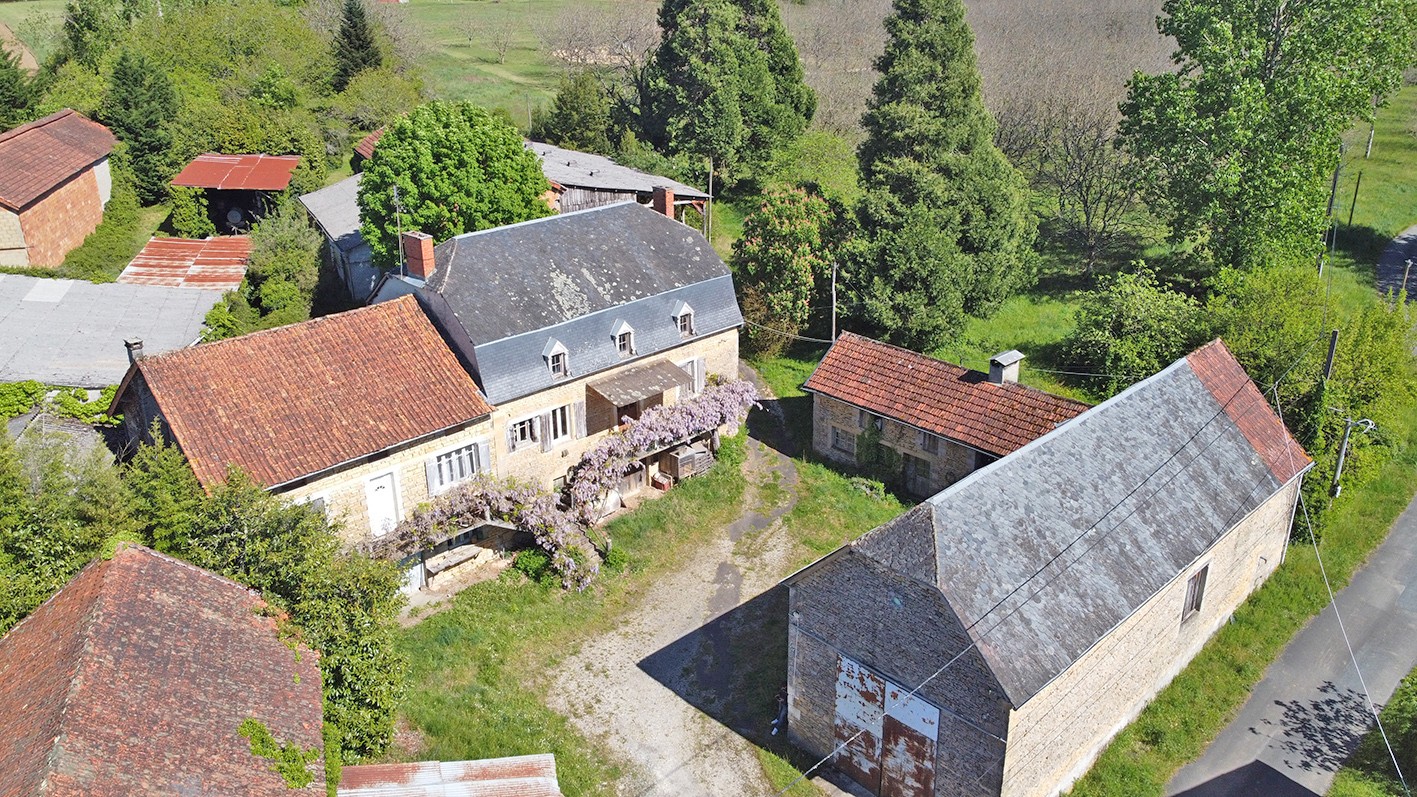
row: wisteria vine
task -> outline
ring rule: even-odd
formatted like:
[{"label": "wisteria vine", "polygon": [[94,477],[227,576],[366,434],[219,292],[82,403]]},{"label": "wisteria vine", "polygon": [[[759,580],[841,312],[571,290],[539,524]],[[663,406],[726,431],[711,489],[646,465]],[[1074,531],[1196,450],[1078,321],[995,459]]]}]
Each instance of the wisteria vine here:
[{"label": "wisteria vine", "polygon": [[535,485],[480,475],[461,483],[418,510],[373,544],[381,554],[406,554],[428,548],[459,533],[475,523],[487,519],[501,520],[531,534],[548,555],[565,588],[586,589],[600,569],[595,557],[575,557],[572,549],[590,550],[589,531],[598,520],[603,499],[641,454],[728,424],[740,424],[759,396],[754,385],[746,381],[723,381],[710,384],[698,396],[674,405],[663,405],[646,410],[638,420],[625,419],[626,426],[612,433],[584,455],[570,477],[571,510],[560,508],[555,495]]}]

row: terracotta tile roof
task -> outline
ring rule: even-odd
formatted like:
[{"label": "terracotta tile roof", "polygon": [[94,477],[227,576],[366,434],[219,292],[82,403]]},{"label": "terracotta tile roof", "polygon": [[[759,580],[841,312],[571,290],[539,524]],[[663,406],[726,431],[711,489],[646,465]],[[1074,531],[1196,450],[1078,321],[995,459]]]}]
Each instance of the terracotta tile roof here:
[{"label": "terracotta tile roof", "polygon": [[1014,451],[1088,409],[1088,405],[1014,383],[992,384],[985,374],[847,332],[836,341],[806,383],[803,389],[828,396],[962,443],[1000,457]]},{"label": "terracotta tile roof", "polygon": [[316,655],[302,646],[294,650],[278,637],[275,620],[259,613],[265,601],[239,584],[142,547],[124,545],[109,560],[94,562],[0,641],[0,794],[63,797],[83,795],[138,795],[216,794],[279,797],[292,793],[265,760],[254,757],[236,729],[247,716],[263,722],[277,738],[309,748],[321,746],[322,696]]},{"label": "terracotta tile roof", "polygon": [[494,797],[562,797],[557,780],[554,756],[549,753],[493,759],[449,762],[434,761],[396,764],[378,764],[343,767],[337,794],[342,797]]},{"label": "terracotta tile roof", "polygon": [[42,196],[109,155],[115,144],[115,138],[107,128],[70,109],[65,109],[49,116],[0,134],[0,206],[16,211],[26,207]]},{"label": "terracotta tile roof", "polygon": [[300,160],[298,156],[277,156],[261,154],[230,155],[207,153],[199,156],[186,166],[170,183],[175,186],[180,186],[227,190],[247,190],[278,191],[283,190],[289,185],[292,175]]},{"label": "terracotta tile roof", "polygon": [[356,145],[355,150],[360,156],[366,159],[372,158],[378,142],[386,132],[386,128],[379,128],[366,136]]},{"label": "terracotta tile roof", "polygon": [[[228,464],[237,465],[264,485],[274,486],[489,414],[493,410],[411,295],[390,302],[143,359],[137,365],[176,441],[204,486],[224,481]],[[126,383],[115,404],[132,386]]]},{"label": "terracotta tile roof", "polygon": [[1305,469],[1312,461],[1299,443],[1295,441],[1243,368],[1219,338],[1186,356],[1187,362],[1196,376],[1222,406],[1226,413],[1280,483],[1286,483]]},{"label": "terracotta tile roof", "polygon": [[153,237],[118,277],[116,282],[223,291],[236,290],[243,280],[251,249],[250,236],[223,236],[203,240]]}]

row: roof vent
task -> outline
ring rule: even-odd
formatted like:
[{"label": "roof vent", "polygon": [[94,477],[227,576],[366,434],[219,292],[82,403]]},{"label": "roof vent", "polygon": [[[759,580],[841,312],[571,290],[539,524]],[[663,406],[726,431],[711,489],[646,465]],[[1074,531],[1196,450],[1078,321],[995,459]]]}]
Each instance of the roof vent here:
[{"label": "roof vent", "polygon": [[1018,383],[1019,364],[1024,358],[1023,354],[1017,350],[1010,350],[996,355],[990,359],[989,381],[995,384]]}]

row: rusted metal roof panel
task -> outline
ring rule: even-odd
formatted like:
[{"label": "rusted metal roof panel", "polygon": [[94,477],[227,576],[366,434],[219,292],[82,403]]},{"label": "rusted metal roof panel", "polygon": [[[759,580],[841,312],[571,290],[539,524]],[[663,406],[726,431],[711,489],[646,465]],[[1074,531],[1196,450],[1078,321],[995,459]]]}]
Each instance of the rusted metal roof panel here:
[{"label": "rusted metal roof panel", "polygon": [[175,186],[228,190],[249,190],[272,191],[284,190],[289,184],[294,170],[299,164],[299,157],[258,154],[226,155],[207,152],[190,162],[170,183]]},{"label": "rusted metal roof panel", "polygon": [[366,765],[343,768],[337,794],[341,797],[562,797],[556,776],[554,755],[550,754],[533,755],[468,761],[442,762],[435,761],[395,764]]},{"label": "rusted metal roof panel", "polygon": [[152,238],[124,270],[117,281],[123,283],[223,291],[236,290],[244,277],[251,250],[250,236],[224,236],[208,239]]}]

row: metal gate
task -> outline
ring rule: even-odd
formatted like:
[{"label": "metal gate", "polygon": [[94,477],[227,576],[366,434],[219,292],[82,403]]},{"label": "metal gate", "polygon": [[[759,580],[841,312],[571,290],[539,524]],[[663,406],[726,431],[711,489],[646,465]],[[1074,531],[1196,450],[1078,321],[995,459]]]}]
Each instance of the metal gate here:
[{"label": "metal gate", "polygon": [[933,775],[939,724],[939,709],[909,691],[871,672],[860,664],[844,656],[839,656],[834,731],[839,750],[835,759],[836,766],[857,781],[883,797],[931,797],[934,788]]}]

